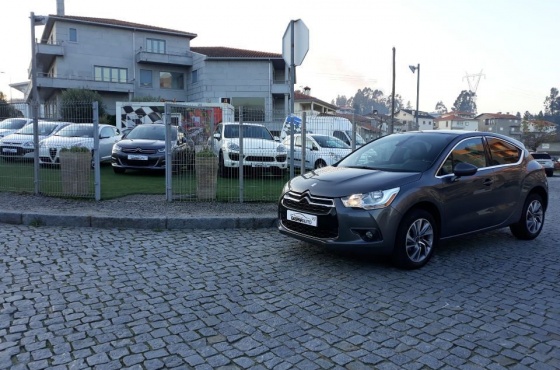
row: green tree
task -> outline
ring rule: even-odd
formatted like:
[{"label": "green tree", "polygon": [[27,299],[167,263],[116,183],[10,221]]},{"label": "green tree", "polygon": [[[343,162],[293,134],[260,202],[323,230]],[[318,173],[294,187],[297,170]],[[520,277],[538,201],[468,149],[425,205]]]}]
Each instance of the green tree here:
[{"label": "green tree", "polygon": [[465,112],[472,113],[476,114],[477,110],[475,99],[475,94],[471,91],[463,90],[459,95],[456,100],[452,108],[452,111]]},{"label": "green tree", "polygon": [[443,114],[448,113],[448,110],[444,103],[442,101],[438,101],[435,107],[435,111],[439,113],[439,114]]},{"label": "green tree", "polygon": [[92,103],[96,101],[98,102],[98,110],[100,121],[106,117],[105,109],[103,104],[103,100],[100,94],[95,91],[84,89],[67,89],[61,93],[61,107],[60,111],[62,120],[69,122],[82,123],[92,122],[93,118],[93,110]]},{"label": "green tree", "polygon": [[554,141],[556,137],[556,133],[551,129],[551,122],[546,121],[542,120],[522,120],[522,130],[521,141],[530,149],[536,151],[539,146],[543,143],[550,142]]},{"label": "green tree", "polygon": [[343,107],[347,105],[348,104],[348,100],[345,95],[340,96],[339,94],[334,102],[331,103],[339,107]]},{"label": "green tree", "polygon": [[554,88],[551,88],[549,96],[546,97],[544,103],[545,111],[545,115],[555,116],[560,114],[560,100],[559,93],[558,89]]}]

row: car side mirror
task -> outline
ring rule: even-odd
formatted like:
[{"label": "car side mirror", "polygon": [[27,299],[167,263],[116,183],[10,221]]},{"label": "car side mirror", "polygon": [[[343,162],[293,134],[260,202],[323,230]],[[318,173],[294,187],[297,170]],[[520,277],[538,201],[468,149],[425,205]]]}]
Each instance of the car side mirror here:
[{"label": "car side mirror", "polygon": [[220,140],[221,138],[221,137],[220,133],[214,133],[213,136],[216,140]]},{"label": "car side mirror", "polygon": [[477,172],[478,168],[475,166],[469,163],[460,162],[455,165],[453,169],[453,174],[455,175],[455,179],[453,180],[466,176],[471,176],[475,174]]}]

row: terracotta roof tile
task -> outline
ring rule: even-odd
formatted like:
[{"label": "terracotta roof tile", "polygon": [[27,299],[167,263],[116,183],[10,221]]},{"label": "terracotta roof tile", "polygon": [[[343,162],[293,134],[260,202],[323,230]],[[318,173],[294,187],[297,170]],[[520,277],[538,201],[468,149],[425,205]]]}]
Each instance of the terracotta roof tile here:
[{"label": "terracotta roof tile", "polygon": [[[155,32],[159,32],[175,34],[191,38],[195,38],[197,34],[187,32],[142,24],[123,21],[120,20],[101,18],[62,15],[49,15],[47,27],[50,25],[48,24],[57,20],[62,21],[70,21],[84,23],[91,23],[108,26],[124,28],[140,29]],[[53,28],[51,23],[50,28]]]},{"label": "terracotta roof tile", "polygon": [[205,55],[210,58],[249,58],[253,59],[257,58],[276,59],[281,59],[282,55],[278,53],[274,53],[241,49],[232,48],[226,47],[192,47],[191,45],[190,51]]}]

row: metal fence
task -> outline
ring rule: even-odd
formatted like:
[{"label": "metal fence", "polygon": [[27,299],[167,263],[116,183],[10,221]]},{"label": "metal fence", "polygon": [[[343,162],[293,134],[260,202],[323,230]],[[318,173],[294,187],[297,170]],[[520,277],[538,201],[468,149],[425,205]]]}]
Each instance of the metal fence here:
[{"label": "metal fence", "polygon": [[[329,147],[323,152],[311,136],[306,141],[306,135],[317,134],[339,138],[349,143],[351,147],[361,143],[355,128],[348,120],[298,114],[284,125],[285,111],[268,112],[252,107],[237,107],[232,118],[218,108],[182,103],[165,103],[163,108],[144,109],[133,112],[134,119],[125,126],[105,121],[107,117],[100,117],[96,102],[73,102],[47,110],[29,109],[38,112],[37,117],[25,118],[27,108],[19,109],[9,105],[0,105],[1,125],[13,119],[27,120],[27,126],[18,133],[0,131],[0,184],[0,191],[31,193],[60,197],[76,197],[100,200],[135,194],[160,194],[170,201],[247,202],[273,202],[277,200],[286,181],[298,173],[333,163],[349,151]],[[152,127],[164,127],[164,135],[143,140],[140,130],[132,129],[147,123],[158,123]],[[290,131],[302,136],[303,143],[292,138]]]}]

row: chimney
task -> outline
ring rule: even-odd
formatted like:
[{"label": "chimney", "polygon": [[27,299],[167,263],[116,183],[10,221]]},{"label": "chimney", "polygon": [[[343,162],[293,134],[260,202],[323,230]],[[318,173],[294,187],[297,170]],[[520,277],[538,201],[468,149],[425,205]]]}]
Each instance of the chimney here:
[{"label": "chimney", "polygon": [[311,88],[307,86],[305,87],[304,88],[304,94],[308,96],[310,96],[310,92]]},{"label": "chimney", "polygon": [[57,0],[57,15],[59,16],[63,16],[65,15],[64,4],[64,0]]}]

